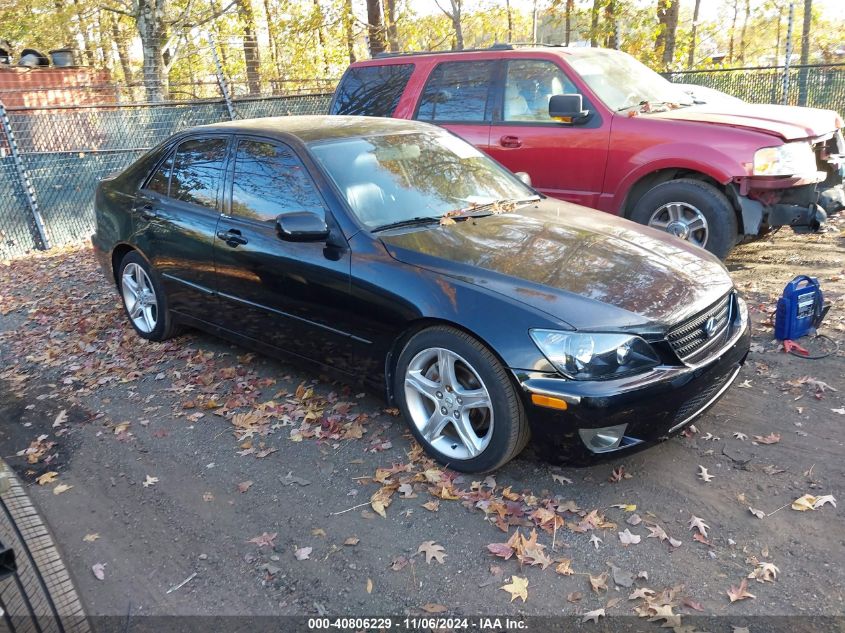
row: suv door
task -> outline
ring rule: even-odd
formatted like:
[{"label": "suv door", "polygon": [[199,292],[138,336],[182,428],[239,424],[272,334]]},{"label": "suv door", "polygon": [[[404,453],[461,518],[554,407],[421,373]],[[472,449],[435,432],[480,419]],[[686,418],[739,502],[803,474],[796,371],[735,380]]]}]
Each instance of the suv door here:
[{"label": "suv door", "polygon": [[290,212],[307,211],[323,216],[331,228],[334,224],[326,205],[305,165],[290,147],[280,142],[257,137],[240,136],[236,139],[226,184],[226,213],[221,217],[214,245],[217,280],[216,285],[223,308],[224,328],[315,361],[345,369],[352,343],[347,326],[348,320],[350,255],[346,243],[336,228],[329,241],[309,242],[283,241],[277,233],[276,220],[279,215]]},{"label": "suv door", "polygon": [[214,281],[213,246],[219,214],[218,206],[221,193],[226,156],[230,139],[229,135],[189,137],[170,150],[138,192],[133,208],[135,217],[135,242],[161,276],[171,309],[213,323],[217,312],[213,292]]},{"label": "suv door", "polygon": [[490,139],[490,123],[493,118],[493,107],[494,83],[498,62],[494,60],[475,60],[439,63],[431,72],[422,93],[415,115],[416,120],[430,122],[450,130],[485,152]]},{"label": "suv door", "polygon": [[511,170],[527,172],[531,177],[533,186],[544,194],[597,208],[604,178],[610,137],[610,120],[604,120],[585,96],[584,108],[591,111],[590,118],[584,123],[568,125],[554,121],[549,116],[548,106],[550,97],[559,94],[574,94],[580,92],[561,67],[552,61],[540,59],[510,59],[505,62],[498,97],[502,101],[501,116],[495,117],[492,123],[488,153]]}]

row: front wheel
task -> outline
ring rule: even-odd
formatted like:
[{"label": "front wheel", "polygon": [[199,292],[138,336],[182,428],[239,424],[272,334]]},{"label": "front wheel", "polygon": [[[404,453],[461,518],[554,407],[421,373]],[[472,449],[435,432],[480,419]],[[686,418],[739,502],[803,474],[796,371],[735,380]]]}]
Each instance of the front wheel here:
[{"label": "front wheel", "polygon": [[644,194],[636,204],[631,215],[633,221],[667,232],[707,250],[721,258],[725,258],[736,244],[738,236],[737,216],[729,200],[720,190],[708,183],[692,179],[676,179],[659,184]]},{"label": "front wheel", "polygon": [[399,356],[394,385],[396,398],[414,436],[431,456],[454,469],[463,472],[484,472],[496,469],[516,456],[528,443],[529,433],[525,412],[505,368],[487,347],[465,332],[446,326],[438,326],[423,330],[412,337]]}]

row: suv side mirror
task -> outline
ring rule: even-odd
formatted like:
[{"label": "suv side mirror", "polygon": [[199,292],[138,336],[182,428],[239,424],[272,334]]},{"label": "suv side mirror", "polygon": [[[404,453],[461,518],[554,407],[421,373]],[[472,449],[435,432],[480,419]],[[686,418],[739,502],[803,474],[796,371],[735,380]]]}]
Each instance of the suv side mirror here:
[{"label": "suv side mirror", "polygon": [[591,112],[583,109],[583,104],[582,95],[578,94],[553,95],[549,101],[549,117],[563,123],[574,124],[584,122]]},{"label": "suv side mirror", "polygon": [[276,220],[276,229],[281,240],[302,242],[313,241],[325,241],[329,234],[329,229],[324,219],[315,213],[306,211],[297,211],[279,215]]}]

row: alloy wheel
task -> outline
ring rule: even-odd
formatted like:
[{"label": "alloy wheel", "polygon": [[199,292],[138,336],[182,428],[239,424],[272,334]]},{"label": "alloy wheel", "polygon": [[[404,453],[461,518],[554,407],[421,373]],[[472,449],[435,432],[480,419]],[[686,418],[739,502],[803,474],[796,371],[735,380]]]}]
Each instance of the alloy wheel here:
[{"label": "alloy wheel", "polygon": [[136,328],[142,332],[148,334],[154,330],[158,321],[158,300],[151,281],[145,270],[139,264],[129,263],[124,268],[121,280],[122,295],[129,316]]},{"label": "alloy wheel", "polygon": [[648,223],[650,227],[660,229],[703,248],[706,246],[709,234],[709,226],[705,216],[697,207],[685,202],[669,202],[659,207],[652,215]]},{"label": "alloy wheel", "polygon": [[478,373],[468,361],[450,350],[443,348],[427,348],[416,354],[409,364],[404,379],[405,397],[412,422],[425,440],[436,450],[451,459],[466,460],[476,457],[486,449],[492,437],[494,418],[492,401],[488,390]]}]

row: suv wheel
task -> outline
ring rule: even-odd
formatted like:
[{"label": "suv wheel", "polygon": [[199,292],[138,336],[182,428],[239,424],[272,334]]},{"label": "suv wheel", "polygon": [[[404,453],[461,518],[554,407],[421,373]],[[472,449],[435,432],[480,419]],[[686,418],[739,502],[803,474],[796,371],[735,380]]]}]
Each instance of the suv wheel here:
[{"label": "suv wheel", "polygon": [[659,184],[644,194],[637,203],[631,215],[632,220],[669,233],[705,249],[721,258],[726,257],[737,242],[738,232],[737,217],[731,204],[725,195],[715,187],[707,183],[692,179],[678,179]]}]

